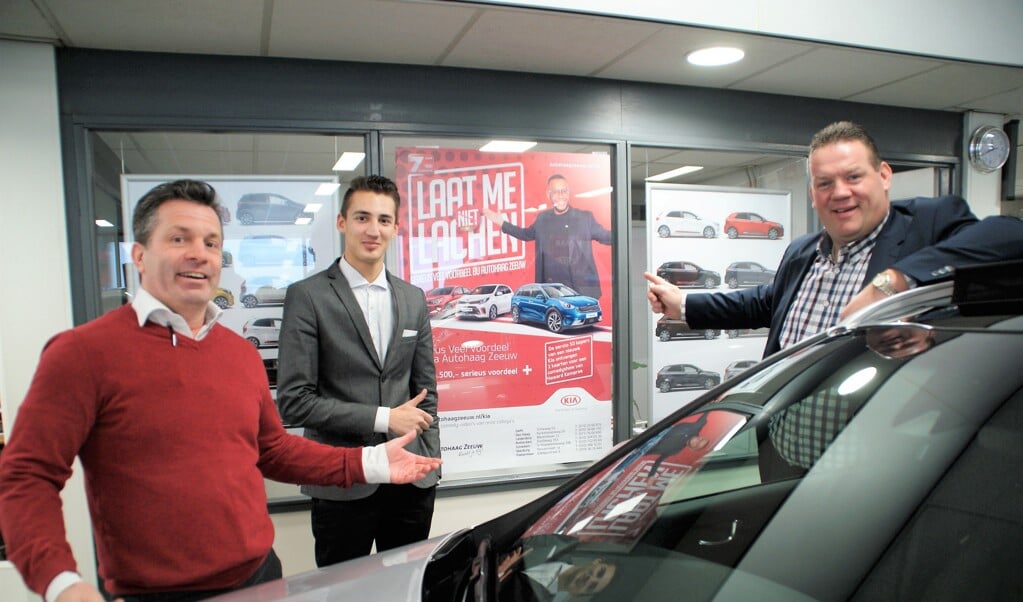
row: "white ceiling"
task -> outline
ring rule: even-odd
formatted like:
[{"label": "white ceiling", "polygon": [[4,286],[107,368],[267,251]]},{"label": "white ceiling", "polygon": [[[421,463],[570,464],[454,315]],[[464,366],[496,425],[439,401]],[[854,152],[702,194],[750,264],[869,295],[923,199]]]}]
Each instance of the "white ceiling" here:
[{"label": "white ceiling", "polygon": [[[794,95],[957,112],[971,110],[1004,114],[1007,119],[1023,117],[1023,67],[984,65],[678,25],[615,18],[433,0],[0,0],[0,39],[40,41],[66,47],[363,61],[509,70],[653,82]],[[744,48],[747,57],[736,65],[713,69],[689,66],[683,58],[689,50],[720,43]]]},{"label": "white ceiling", "polygon": [[[949,111],[977,110],[1019,117],[1023,112],[1023,68],[965,63],[693,27],[596,16],[431,0],[185,0],[165,1],[113,0],[3,0],[0,4],[0,38],[43,41],[66,47],[384,62],[536,72],[678,84],[786,94]],[[746,59],[734,66],[701,70],[684,62],[687,51],[713,44],[737,45],[746,51]]]}]

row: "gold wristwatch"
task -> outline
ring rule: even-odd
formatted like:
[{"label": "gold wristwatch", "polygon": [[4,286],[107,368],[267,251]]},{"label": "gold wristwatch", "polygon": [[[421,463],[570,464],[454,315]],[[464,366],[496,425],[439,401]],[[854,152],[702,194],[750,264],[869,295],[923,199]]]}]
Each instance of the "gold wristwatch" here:
[{"label": "gold wristwatch", "polygon": [[891,296],[897,293],[889,270],[884,270],[875,276],[872,281],[872,285],[882,292],[885,296]]}]

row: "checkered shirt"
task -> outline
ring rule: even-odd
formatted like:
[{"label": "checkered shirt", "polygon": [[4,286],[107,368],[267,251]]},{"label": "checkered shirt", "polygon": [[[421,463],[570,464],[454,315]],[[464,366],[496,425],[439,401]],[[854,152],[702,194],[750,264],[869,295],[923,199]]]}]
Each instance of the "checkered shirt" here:
[{"label": "checkered shirt", "polygon": [[780,456],[791,465],[808,469],[816,463],[845,426],[862,403],[862,399],[853,400],[848,396],[839,395],[832,387],[816,392],[800,402],[792,405],[770,419],[768,429],[771,440]]},{"label": "checkered shirt", "polygon": [[839,320],[839,313],[862,288],[873,249],[881,231],[888,220],[887,215],[884,220],[864,239],[845,245],[838,250],[837,262],[831,259],[832,243],[830,236],[823,235],[817,245],[815,260],[800,287],[785,319],[779,341],[782,349],[836,325]]}]

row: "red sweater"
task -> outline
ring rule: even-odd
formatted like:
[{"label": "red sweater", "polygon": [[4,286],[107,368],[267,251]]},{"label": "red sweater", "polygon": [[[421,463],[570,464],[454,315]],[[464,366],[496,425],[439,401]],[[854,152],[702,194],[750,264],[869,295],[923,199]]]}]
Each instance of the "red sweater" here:
[{"label": "red sweater", "polygon": [[80,327],[55,336],[46,346],[0,462],[0,526],[10,557],[31,589],[41,594],[59,572],[77,569],[65,535],[59,492],[71,473],[70,466],[76,454],[81,458],[101,575],[109,592],[120,594],[175,590],[202,590],[234,587],[249,577],[268,553],[274,536],[262,477],[284,482],[347,486],[364,480],[360,449],[325,446],[285,432],[277,413],[258,351],[231,331],[217,324],[201,342],[179,336],[174,347],[167,328],[149,322],[140,329],[134,309],[126,305]]}]

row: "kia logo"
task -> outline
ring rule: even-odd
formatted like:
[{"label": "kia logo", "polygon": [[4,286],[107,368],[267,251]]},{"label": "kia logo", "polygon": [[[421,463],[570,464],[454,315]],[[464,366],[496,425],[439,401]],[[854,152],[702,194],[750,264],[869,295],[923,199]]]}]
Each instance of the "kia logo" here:
[{"label": "kia logo", "polygon": [[561,404],[565,406],[574,406],[580,404],[582,400],[580,396],[576,395],[566,395],[561,398]]}]

